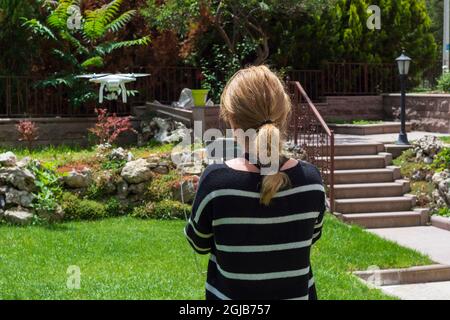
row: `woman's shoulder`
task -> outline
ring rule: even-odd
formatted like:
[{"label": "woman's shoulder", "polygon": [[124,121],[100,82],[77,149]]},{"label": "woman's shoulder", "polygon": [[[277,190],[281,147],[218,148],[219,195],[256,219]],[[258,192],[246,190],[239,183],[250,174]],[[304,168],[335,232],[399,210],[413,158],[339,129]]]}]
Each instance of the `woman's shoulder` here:
[{"label": "woman's shoulder", "polygon": [[291,179],[293,178],[297,178],[301,184],[322,184],[323,182],[321,174],[319,169],[313,164],[309,162],[301,160],[299,160],[297,166],[293,168],[292,172],[290,175]]}]

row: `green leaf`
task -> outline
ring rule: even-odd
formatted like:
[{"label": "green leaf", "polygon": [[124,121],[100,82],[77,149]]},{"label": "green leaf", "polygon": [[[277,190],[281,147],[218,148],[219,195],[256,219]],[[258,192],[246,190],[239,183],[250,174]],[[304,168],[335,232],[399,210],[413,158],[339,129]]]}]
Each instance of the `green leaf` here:
[{"label": "green leaf", "polygon": [[81,65],[82,68],[87,69],[88,69],[92,67],[102,67],[104,66],[104,62],[103,58],[99,56],[95,56],[84,61]]}]

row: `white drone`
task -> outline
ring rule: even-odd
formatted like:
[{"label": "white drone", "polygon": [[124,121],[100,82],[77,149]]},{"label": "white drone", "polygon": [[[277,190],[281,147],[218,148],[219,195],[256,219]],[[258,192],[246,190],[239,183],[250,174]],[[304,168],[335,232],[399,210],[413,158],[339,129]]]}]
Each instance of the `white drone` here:
[{"label": "white drone", "polygon": [[76,78],[89,79],[90,82],[96,83],[100,84],[99,97],[99,103],[103,102],[105,88],[107,93],[105,97],[109,100],[117,100],[120,94],[122,95],[122,99],[123,103],[127,103],[127,92],[125,84],[136,81],[136,78],[149,76],[151,74],[128,73],[130,74],[111,74],[107,73],[103,74],[93,74],[89,74],[77,76]]}]

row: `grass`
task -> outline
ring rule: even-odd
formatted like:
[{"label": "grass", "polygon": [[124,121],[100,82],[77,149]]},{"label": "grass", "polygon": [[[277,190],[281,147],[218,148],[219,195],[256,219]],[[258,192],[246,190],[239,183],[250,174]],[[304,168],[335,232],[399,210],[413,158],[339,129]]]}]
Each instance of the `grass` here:
[{"label": "grass", "polygon": [[[34,159],[38,159],[44,162],[51,162],[54,166],[59,167],[70,164],[81,163],[88,165],[96,162],[96,151],[95,147],[85,147],[61,145],[62,146],[49,146],[39,147],[29,150],[25,148],[10,148],[0,147],[0,153],[11,151],[16,154],[19,158],[26,157],[30,157]],[[174,146],[173,144],[160,144],[151,140],[146,147],[132,147],[128,149],[137,158],[147,157],[154,154],[170,152]]]},{"label": "grass", "polygon": [[[45,228],[37,226],[18,228],[5,225],[0,227],[0,299],[203,299],[205,276],[201,271],[206,269],[207,257],[198,255],[197,261],[181,233],[185,221],[168,221],[142,220],[124,217],[92,222],[72,222]],[[378,290],[370,289],[348,272],[355,270],[364,270],[373,265],[383,268],[405,267],[430,264],[430,260],[416,252],[407,249],[368,233],[357,227],[351,227],[343,224],[329,215],[325,221],[323,238],[313,247],[312,262],[320,299],[392,299]],[[81,271],[81,290],[66,289],[67,268],[72,265],[79,266]]]},{"label": "grass", "polygon": [[358,125],[362,125],[381,124],[385,122],[381,120],[345,120],[335,119],[331,119],[326,123],[337,124],[345,124]]},{"label": "grass", "polygon": [[450,144],[450,136],[441,136],[440,139],[442,141],[445,143]]}]

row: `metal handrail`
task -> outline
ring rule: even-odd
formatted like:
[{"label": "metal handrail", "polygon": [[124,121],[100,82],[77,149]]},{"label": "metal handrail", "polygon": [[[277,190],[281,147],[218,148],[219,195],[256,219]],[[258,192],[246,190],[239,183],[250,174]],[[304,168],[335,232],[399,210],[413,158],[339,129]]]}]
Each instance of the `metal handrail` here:
[{"label": "metal handrail", "polygon": [[334,212],[334,171],[335,167],[334,160],[334,132],[330,129],[302,86],[298,81],[288,81],[287,84],[292,98],[293,106],[293,114],[291,118],[288,135],[292,136],[295,144],[303,142],[302,146],[306,152],[308,162],[309,161],[318,167],[322,174],[322,176],[328,185],[328,194],[330,211]]}]

